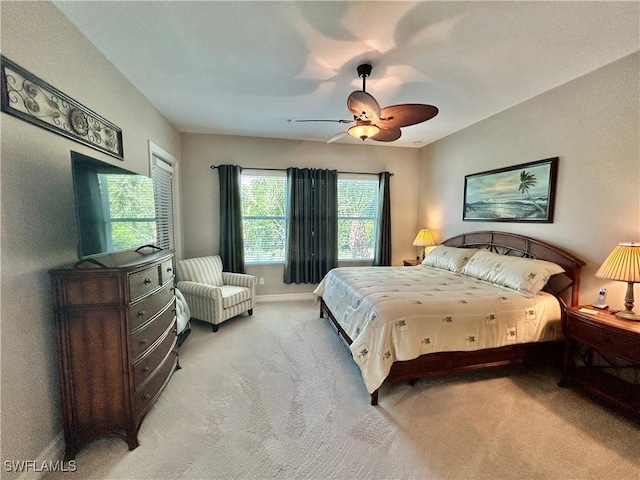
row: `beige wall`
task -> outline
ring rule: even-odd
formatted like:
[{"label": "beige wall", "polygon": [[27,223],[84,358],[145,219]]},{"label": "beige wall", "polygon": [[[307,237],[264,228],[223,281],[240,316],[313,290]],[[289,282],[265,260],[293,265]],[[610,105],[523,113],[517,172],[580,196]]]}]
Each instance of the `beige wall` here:
[{"label": "beige wall", "polygon": [[[625,241],[640,242],[640,107],[639,102],[640,54],[636,53],[441,140],[422,149],[421,168],[419,222],[434,230],[440,240],[470,230],[494,229],[520,233],[538,238],[569,250],[587,263],[582,276],[581,300],[588,303],[595,300],[597,287],[604,286],[609,288],[608,302],[614,307],[623,309],[624,285],[594,277],[595,271],[617,243]],[[528,224],[462,221],[463,192],[465,175],[555,156],[560,158],[554,224]],[[640,289],[636,286],[636,296],[640,299]]]},{"label": "beige wall", "polygon": [[[180,156],[179,134],[157,111],[88,41],[61,13],[54,5],[48,2],[1,2],[1,28],[2,54],[123,129],[124,162],[3,113],[0,117],[2,133],[1,148],[1,358],[2,461],[34,459],[52,444],[62,429],[58,379],[56,344],[49,269],[76,260],[76,231],[71,176],[70,149],[143,173],[149,173],[148,139],[176,157]],[[16,474],[3,471],[2,478],[15,478]]]},{"label": "beige wall", "polygon": [[[415,257],[418,252],[411,244],[418,230],[416,219],[416,206],[418,202],[418,166],[419,150],[403,148],[336,144],[230,136],[195,134],[182,134],[182,198],[184,238],[184,256],[189,257],[218,253],[219,219],[219,189],[217,171],[210,170],[210,165],[235,164],[245,167],[279,168],[296,167],[330,168],[342,171],[376,173],[387,170],[394,173],[391,183],[393,265],[402,265],[402,259]],[[247,266],[247,272],[265,278],[265,285],[258,285],[258,295],[312,292],[314,285],[287,285],[283,283],[283,264],[264,266]]]},{"label": "beige wall", "polygon": [[[622,297],[622,286],[592,278],[595,269],[618,241],[640,239],[638,55],[629,57],[451,136],[422,150],[353,145],[343,145],[210,135],[179,134],[50,2],[5,2],[0,2],[2,54],[123,128],[125,159],[122,163],[89,148],[5,114],[0,114],[2,132],[0,165],[1,247],[0,253],[2,461],[34,459],[51,445],[61,430],[54,323],[48,269],[76,259],[75,232],[69,153],[71,149],[144,173],[148,172],[148,139],[181,160],[185,257],[218,253],[217,173],[209,169],[210,164],[233,163],[248,167],[316,167],[367,172],[392,171],[393,264],[416,255],[417,249],[410,244],[419,228],[432,227],[439,240],[467,230],[497,228],[531,235],[567,248],[588,262],[584,280],[585,300],[591,300],[599,284],[611,287],[610,301],[616,306]],[[556,221],[549,225],[471,223],[461,221],[463,175],[553,156],[560,156]],[[282,266],[250,267],[250,272],[267,279],[259,294],[310,292],[313,286],[289,286],[282,284]],[[3,472],[2,478],[13,478],[17,475]]]}]

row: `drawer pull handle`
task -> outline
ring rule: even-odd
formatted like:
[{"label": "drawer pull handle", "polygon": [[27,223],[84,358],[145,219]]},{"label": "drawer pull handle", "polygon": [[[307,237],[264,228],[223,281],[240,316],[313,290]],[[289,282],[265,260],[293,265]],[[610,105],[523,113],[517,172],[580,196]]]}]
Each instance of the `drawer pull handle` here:
[{"label": "drawer pull handle", "polygon": [[140,317],[144,317],[146,313],[144,312],[146,311],[138,311],[137,316]]},{"label": "drawer pull handle", "polygon": [[150,369],[150,367],[148,366],[144,366],[146,367],[143,367],[142,371],[143,373],[147,373]]},{"label": "drawer pull handle", "polygon": [[144,345],[148,343],[148,340],[147,339],[143,339],[139,341],[139,343],[140,345]]},{"label": "drawer pull handle", "polygon": [[146,278],[145,278],[143,283],[146,285],[148,285],[152,283],[151,280],[152,279]]},{"label": "drawer pull handle", "polygon": [[169,266],[166,270],[168,273],[172,272],[172,268],[170,267]]},{"label": "drawer pull handle", "polygon": [[144,396],[144,399],[147,400],[149,399],[151,395],[148,393],[147,392]]}]

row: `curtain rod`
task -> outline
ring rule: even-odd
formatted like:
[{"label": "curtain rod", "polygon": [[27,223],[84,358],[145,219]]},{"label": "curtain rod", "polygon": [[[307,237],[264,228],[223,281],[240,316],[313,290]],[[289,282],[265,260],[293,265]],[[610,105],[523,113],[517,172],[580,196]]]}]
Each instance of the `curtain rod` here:
[{"label": "curtain rod", "polygon": [[[286,171],[286,168],[279,168],[249,167],[240,167],[248,170],[255,170],[276,171]],[[374,175],[378,175],[377,173],[363,172],[354,172],[338,171],[338,173],[345,174]],[[210,165],[210,169],[215,169],[219,166],[215,165]],[[394,173],[390,173],[390,176],[394,176]]]}]

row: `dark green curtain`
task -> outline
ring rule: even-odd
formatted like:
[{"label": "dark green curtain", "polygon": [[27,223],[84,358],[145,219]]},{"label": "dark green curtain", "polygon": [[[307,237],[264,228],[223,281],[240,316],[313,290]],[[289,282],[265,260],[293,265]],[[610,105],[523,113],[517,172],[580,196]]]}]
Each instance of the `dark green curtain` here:
[{"label": "dark green curtain", "polygon": [[391,266],[391,226],[390,203],[390,180],[391,174],[388,172],[381,172],[379,176],[378,222],[378,228],[376,229],[375,246],[374,265],[379,266]]},{"label": "dark green curtain", "polygon": [[328,170],[287,168],[286,232],[284,282],[288,284],[295,283],[319,283],[329,270],[338,266],[337,229],[338,231],[337,184],[338,174],[336,170]]},{"label": "dark green curtain", "polygon": [[244,244],[243,239],[241,193],[241,167],[236,165],[218,165],[220,192],[220,255],[222,260],[224,271],[238,273],[245,273]]}]

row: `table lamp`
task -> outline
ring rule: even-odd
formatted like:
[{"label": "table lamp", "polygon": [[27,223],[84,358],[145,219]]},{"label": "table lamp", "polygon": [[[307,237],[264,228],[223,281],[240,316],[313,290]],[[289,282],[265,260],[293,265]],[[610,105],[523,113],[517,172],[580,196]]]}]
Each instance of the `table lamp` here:
[{"label": "table lamp", "polygon": [[640,243],[621,243],[616,246],[596,273],[596,277],[627,282],[627,288],[625,298],[625,310],[615,313],[618,317],[630,320],[640,321],[640,316],[633,311],[634,301],[633,284],[640,282]]},{"label": "table lamp", "polygon": [[430,246],[435,246],[436,244],[433,237],[432,233],[427,229],[421,229],[418,233],[413,242],[413,246],[422,246],[422,259],[426,258],[425,257],[425,247]]}]

